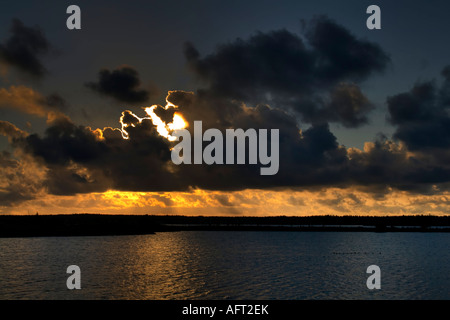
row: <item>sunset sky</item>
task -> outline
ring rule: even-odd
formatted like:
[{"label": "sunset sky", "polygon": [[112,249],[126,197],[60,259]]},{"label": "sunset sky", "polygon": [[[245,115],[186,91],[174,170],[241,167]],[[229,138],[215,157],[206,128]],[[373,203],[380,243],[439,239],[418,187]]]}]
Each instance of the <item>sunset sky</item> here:
[{"label": "sunset sky", "polygon": [[[0,214],[48,214],[71,213],[225,215],[348,215],[448,214],[450,206],[450,60],[448,1],[337,1],[329,0],[307,1],[74,1],[21,1],[0,1]],[[276,176],[259,175],[260,165],[173,165],[170,150],[177,143],[161,135],[156,122],[172,123],[175,115],[192,131],[194,121],[203,121],[203,129],[216,128],[222,131],[231,128],[280,129],[280,167]],[[366,8],[373,3],[381,7],[381,30],[368,30]],[[81,7],[81,30],[68,30],[66,9],[71,3]],[[156,105],[149,114],[144,109]]]}]

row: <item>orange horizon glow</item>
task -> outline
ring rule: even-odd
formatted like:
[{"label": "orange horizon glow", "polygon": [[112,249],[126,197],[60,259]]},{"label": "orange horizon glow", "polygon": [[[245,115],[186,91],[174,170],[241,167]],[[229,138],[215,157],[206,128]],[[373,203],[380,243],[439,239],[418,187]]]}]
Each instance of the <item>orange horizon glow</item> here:
[{"label": "orange horizon glow", "polygon": [[444,192],[439,195],[425,195],[413,194],[403,191],[393,191],[381,198],[352,188],[347,189],[329,188],[324,190],[312,191],[288,190],[246,190],[230,192],[216,191],[209,191],[197,189],[187,192],[135,192],[113,191],[65,196],[46,195],[38,199],[26,201],[14,207],[0,207],[0,213],[21,215],[26,214],[66,214],[81,213],[104,214],[134,214],[204,216],[281,216],[342,215],[377,216],[402,215],[448,215],[450,207],[450,192]]}]

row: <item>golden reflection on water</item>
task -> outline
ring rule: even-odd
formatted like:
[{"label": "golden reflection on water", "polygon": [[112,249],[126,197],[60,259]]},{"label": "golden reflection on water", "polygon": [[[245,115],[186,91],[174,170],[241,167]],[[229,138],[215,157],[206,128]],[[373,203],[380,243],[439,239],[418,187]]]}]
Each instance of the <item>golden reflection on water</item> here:
[{"label": "golden reflection on water", "polygon": [[127,292],[118,293],[132,299],[182,299],[193,298],[200,294],[202,283],[198,278],[198,274],[196,256],[196,249],[185,234],[177,232],[160,234],[156,236],[144,236],[140,237],[129,247],[128,257],[132,257],[133,260],[124,265],[122,270],[122,276],[125,286],[120,289]]}]

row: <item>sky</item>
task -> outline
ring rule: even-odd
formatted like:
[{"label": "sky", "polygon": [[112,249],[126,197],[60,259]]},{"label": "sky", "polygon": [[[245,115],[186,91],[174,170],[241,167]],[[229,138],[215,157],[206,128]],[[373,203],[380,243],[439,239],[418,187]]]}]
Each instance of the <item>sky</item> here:
[{"label": "sky", "polygon": [[[95,1],[0,1],[0,203],[0,214],[51,214],[82,213],[221,215],[359,215],[448,214],[450,203],[450,45],[447,39],[450,23],[447,15],[450,5],[447,1],[267,1]],[[260,176],[260,164],[173,164],[170,152],[177,142],[170,140],[170,125],[176,117],[183,119],[182,126],[193,134],[194,121],[202,121],[204,129],[279,129],[279,170],[276,175]],[[68,30],[66,7],[74,4],[81,8],[81,30]],[[368,30],[366,8],[373,3],[381,8],[381,29]],[[167,131],[166,137],[158,125],[158,120]]]}]

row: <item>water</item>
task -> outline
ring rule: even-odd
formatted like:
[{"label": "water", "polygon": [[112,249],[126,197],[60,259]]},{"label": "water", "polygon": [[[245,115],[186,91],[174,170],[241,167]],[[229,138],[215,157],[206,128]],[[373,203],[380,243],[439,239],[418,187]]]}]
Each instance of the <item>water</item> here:
[{"label": "water", "polygon": [[[245,232],[188,231],[159,233],[153,235],[123,236],[0,239],[0,299],[150,299],[154,300],[209,299],[264,299],[275,300],[320,299],[449,299],[450,275],[449,233],[295,232]],[[369,290],[366,285],[368,265],[377,264],[381,269],[381,290]],[[67,267],[74,264],[81,268],[81,290],[67,290]]]}]

